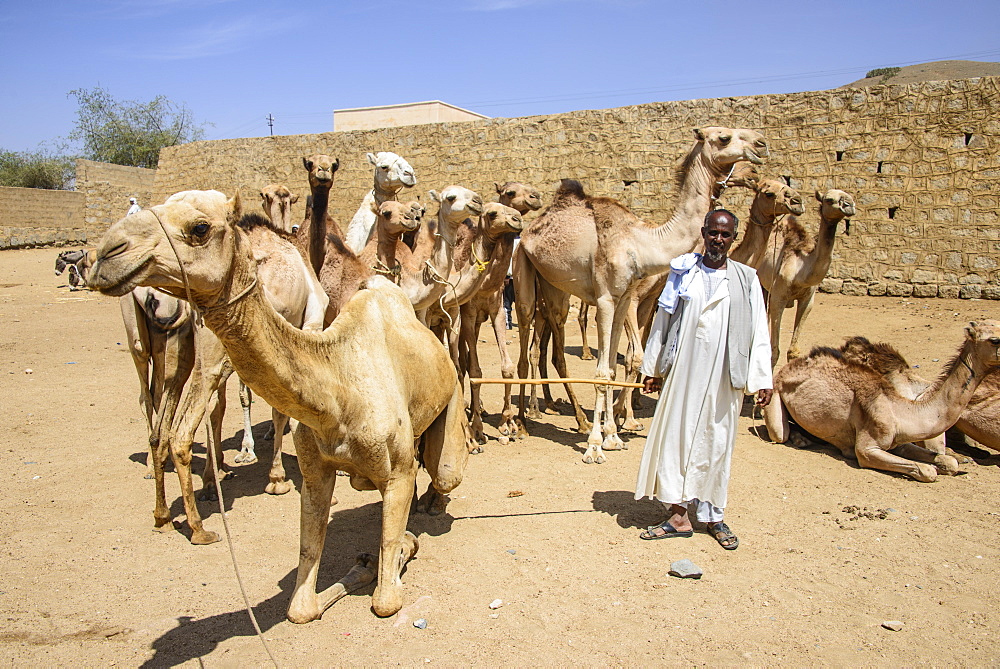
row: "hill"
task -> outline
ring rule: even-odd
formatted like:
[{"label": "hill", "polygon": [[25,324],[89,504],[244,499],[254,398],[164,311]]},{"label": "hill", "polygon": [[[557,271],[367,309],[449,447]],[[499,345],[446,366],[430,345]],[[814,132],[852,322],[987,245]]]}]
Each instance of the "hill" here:
[{"label": "hill", "polygon": [[907,66],[901,68],[894,74],[863,78],[854,82],[842,86],[839,88],[858,88],[886,83],[901,84],[941,80],[970,78],[984,76],[1000,76],[1000,63],[957,60],[945,60]]}]

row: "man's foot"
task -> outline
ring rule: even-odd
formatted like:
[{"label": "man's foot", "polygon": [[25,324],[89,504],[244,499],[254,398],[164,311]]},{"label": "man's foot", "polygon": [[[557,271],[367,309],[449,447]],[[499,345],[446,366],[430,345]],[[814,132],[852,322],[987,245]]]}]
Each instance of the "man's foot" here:
[{"label": "man's foot", "polygon": [[707,529],[710,535],[726,550],[733,550],[737,549],[739,545],[739,541],[736,536],[726,524],[725,522],[719,522],[717,523],[711,523],[707,525]]},{"label": "man's foot", "polygon": [[673,527],[668,521],[664,521],[662,524],[651,526],[641,532],[639,536],[644,540],[653,540],[674,537],[689,537],[693,536],[693,530],[679,530]]}]

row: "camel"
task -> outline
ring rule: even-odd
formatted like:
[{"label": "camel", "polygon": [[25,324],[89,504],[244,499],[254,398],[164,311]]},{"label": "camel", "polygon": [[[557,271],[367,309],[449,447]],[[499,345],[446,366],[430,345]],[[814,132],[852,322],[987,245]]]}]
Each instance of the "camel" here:
[{"label": "camel", "polygon": [[[500,356],[502,378],[514,378],[515,368],[507,349],[505,316],[503,309],[502,291],[513,253],[513,240],[510,245],[502,245],[500,255],[494,254],[494,259],[484,273],[485,277],[476,294],[461,306],[460,377],[464,378],[465,374],[475,378],[482,377],[477,348],[480,325],[487,320],[491,321]],[[509,181],[502,184],[495,181],[494,185],[499,197],[499,203],[515,210],[522,216],[541,208],[541,198],[537,189],[515,181]],[[483,429],[482,416],[481,385],[471,383],[471,427],[473,438],[479,444],[485,443],[486,439]],[[504,385],[504,401],[499,428],[502,444],[516,433],[511,400],[511,385]]]},{"label": "camel", "polygon": [[[932,383],[918,375],[900,353],[890,345],[870,342],[863,337],[851,337],[840,349],[846,357],[871,367],[884,377],[904,398],[919,399],[925,391],[932,387]],[[1000,373],[994,371],[987,374],[973,395],[965,409],[952,428],[994,450],[1000,450]],[[934,441],[930,448],[944,449],[944,435]],[[956,455],[948,449],[949,455]]]},{"label": "camel", "polygon": [[366,153],[368,160],[375,167],[373,189],[367,192],[358,209],[348,226],[346,237],[343,238],[348,248],[357,254],[361,252],[373,236],[373,230],[376,220],[373,211],[384,202],[397,199],[398,192],[404,188],[410,188],[417,184],[413,169],[406,160],[392,152],[380,152],[376,154]]},{"label": "camel", "polygon": [[[676,212],[666,224],[654,226],[640,220],[614,199],[588,197],[577,182],[564,180],[552,205],[523,232],[514,263],[519,326],[526,327],[533,320],[537,287],[549,309],[563,315],[558,325],[565,321],[569,293],[597,306],[598,349],[597,380],[613,379],[612,353],[617,354],[617,347],[636,283],[646,276],[667,270],[671,259],[698,246],[704,214],[708,212],[715,186],[738,161],[763,162],[759,153],[767,148],[762,136],[753,130],[710,127],[695,130],[696,142],[682,166],[683,182]],[[598,385],[593,424],[583,462],[605,462],[603,448],[616,449],[623,447],[613,418],[611,387]],[[528,339],[522,329],[519,374],[523,376],[528,370]],[[635,349],[641,348],[637,332],[629,332]],[[553,322],[553,334],[562,330]]]},{"label": "camel", "polygon": [[950,455],[918,446],[911,442],[929,439],[941,434],[959,419],[987,372],[1000,367],[1000,322],[987,320],[967,326],[964,341],[937,381],[916,400],[907,399],[877,370],[849,358],[836,349],[822,347],[814,349],[807,357],[793,359],[776,374],[774,398],[764,412],[766,425],[772,442],[785,443],[789,436],[789,415],[806,432],[839,448],[845,457],[857,459],[860,466],[905,474],[918,481],[934,482],[938,472],[956,473],[958,462]]},{"label": "camel", "polygon": [[[820,203],[820,229],[815,239],[808,238],[804,229],[795,217],[790,217],[774,228],[765,244],[764,255],[756,268],[767,300],[772,352],[772,366],[778,361],[781,323],[784,310],[796,302],[796,312],[793,331],[786,359],[791,360],[800,356],[798,340],[804,322],[811,310],[815,292],[829,270],[838,225],[841,220],[853,216],[856,210],[853,196],[841,190],[830,189],[822,194],[816,190],[815,197]],[[848,219],[846,226],[848,233],[850,224]]]},{"label": "camel", "polygon": [[275,229],[294,236],[298,231],[301,225],[293,223],[291,208],[299,199],[298,194],[292,194],[288,188],[282,184],[276,184],[272,183],[265,186],[260,192],[263,210]]},{"label": "camel", "polygon": [[104,233],[90,285],[106,294],[121,295],[138,285],[151,285],[178,295],[187,295],[226,349],[236,371],[255,392],[275,408],[301,422],[293,433],[302,477],[299,566],[287,617],[296,624],[314,620],[347,592],[367,584],[374,576],[369,558],[324,592],[315,591],[338,468],[376,486],[383,496],[382,534],[373,609],[378,616],[392,615],[402,607],[401,570],[417,550],[416,536],[405,531],[419,462],[430,472],[432,486],[422,500],[447,494],[460,483],[468,456],[462,396],[456,373],[445,350],[415,317],[411,303],[397,286],[379,276],[371,278],[325,332],[306,332],[289,325],[268,302],[256,274],[253,252],[245,231],[238,227],[240,204],[238,195],[225,203],[195,199],[165,203],[121,220]]},{"label": "camel", "polygon": [[461,370],[459,358],[459,341],[461,337],[460,312],[461,307],[475,297],[484,283],[491,267],[496,265],[505,275],[513,249],[515,236],[522,230],[523,225],[520,213],[514,209],[499,203],[489,203],[484,205],[481,213],[474,224],[471,219],[466,219],[459,227],[453,254],[451,270],[447,279],[449,286],[440,302],[431,306],[427,311],[426,320],[429,326],[449,349],[457,369]]},{"label": "camel", "polygon": [[760,265],[767,250],[767,242],[777,239],[771,235],[775,225],[775,221],[787,215],[800,216],[805,211],[800,194],[780,180],[767,178],[757,181],[747,182],[755,194],[750,207],[749,221],[744,227],[745,231],[741,243],[730,252],[729,258],[755,268]]},{"label": "camel", "polygon": [[318,277],[326,258],[328,243],[327,233],[329,228],[342,239],[343,235],[338,226],[328,214],[329,193],[334,181],[334,176],[339,167],[339,160],[324,154],[315,154],[302,159],[307,174],[311,192],[304,223],[295,234],[292,240],[298,250],[312,267]]},{"label": "camel", "polygon": [[420,224],[421,209],[418,203],[403,203],[393,200],[389,200],[380,204],[372,203],[376,220],[374,228],[375,235],[358,255],[359,259],[376,274],[380,274],[398,284],[402,270],[402,266],[396,255],[403,235],[417,230]]}]

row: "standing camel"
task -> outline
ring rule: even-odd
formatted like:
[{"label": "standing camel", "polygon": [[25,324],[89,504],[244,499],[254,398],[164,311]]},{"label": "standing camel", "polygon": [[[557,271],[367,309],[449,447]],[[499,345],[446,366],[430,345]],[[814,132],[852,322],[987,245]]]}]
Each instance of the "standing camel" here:
[{"label": "standing camel", "polygon": [[[779,356],[779,339],[783,313],[793,302],[797,303],[793,332],[787,354],[788,361],[800,355],[798,340],[804,322],[811,310],[815,292],[829,270],[838,225],[841,220],[853,216],[856,210],[853,196],[841,190],[831,189],[824,193],[816,191],[815,196],[820,203],[820,227],[815,239],[810,239],[796,217],[790,217],[774,228],[765,245],[763,258],[756,267],[767,300],[772,350],[772,365],[776,364]],[[849,232],[850,221],[846,225]]]},{"label": "standing camel", "polygon": [[[703,218],[710,208],[714,187],[737,161],[747,160],[760,164],[767,144],[761,135],[753,130],[710,127],[695,130],[696,142],[683,164],[684,179],[676,212],[666,224],[657,226],[644,223],[614,199],[587,197],[578,183],[564,180],[552,205],[522,233],[522,240],[515,255],[515,280],[519,325],[533,321],[537,284],[551,310],[550,296],[567,303],[569,293],[597,306],[598,360],[596,379],[600,381],[613,379],[612,355],[617,353],[617,347],[636,282],[648,275],[665,271],[674,257],[694,249],[699,242]],[[598,385],[592,428],[583,461],[604,462],[603,450],[623,447],[612,415],[612,387]],[[519,375],[527,374],[527,338],[522,330]],[[641,347],[637,333],[630,333],[636,348]]]},{"label": "standing camel", "polygon": [[161,205],[119,221],[103,236],[90,284],[106,294],[121,295],[139,284],[154,284],[178,294],[190,294],[195,307],[225,347],[237,372],[267,403],[300,421],[293,434],[302,474],[299,568],[287,618],[301,624],[316,619],[345,593],[372,581],[370,559],[320,594],[315,587],[327,531],[331,499],[338,469],[371,482],[383,495],[383,521],[377,584],[372,607],[380,617],[395,614],[402,606],[401,570],[417,548],[416,537],[405,530],[419,462],[424,463],[432,478],[431,496],[446,494],[460,483],[468,453],[461,391],[450,358],[430,332],[417,321],[410,303],[397,287],[377,276],[368,282],[324,333],[303,332],[289,325],[267,301],[256,275],[253,253],[245,232],[235,225],[241,213],[238,196],[223,204],[195,199]]},{"label": "standing camel", "polygon": [[370,240],[376,220],[373,210],[388,200],[396,200],[400,190],[413,187],[416,183],[413,169],[406,160],[392,152],[380,152],[376,154],[366,153],[368,160],[374,167],[374,184],[372,190],[367,192],[349,225],[344,240],[348,248],[359,254]]}]

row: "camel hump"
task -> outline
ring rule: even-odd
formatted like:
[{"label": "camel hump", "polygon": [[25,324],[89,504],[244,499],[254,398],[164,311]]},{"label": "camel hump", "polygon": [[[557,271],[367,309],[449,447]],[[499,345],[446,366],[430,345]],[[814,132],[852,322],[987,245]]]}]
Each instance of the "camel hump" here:
[{"label": "camel hump", "polygon": [[586,200],[587,196],[581,183],[574,179],[566,179],[564,178],[557,189],[553,203],[553,205],[575,203]]},{"label": "camel hump", "polygon": [[260,214],[254,213],[245,213],[236,224],[241,228],[249,232],[257,228],[266,228],[284,236],[282,232],[277,229],[268,218]]},{"label": "camel hump", "polygon": [[815,246],[815,242],[808,234],[806,230],[796,216],[790,215],[785,220],[783,227],[785,249],[792,252],[807,254],[811,252]]}]

